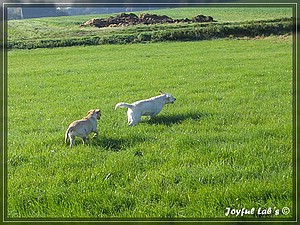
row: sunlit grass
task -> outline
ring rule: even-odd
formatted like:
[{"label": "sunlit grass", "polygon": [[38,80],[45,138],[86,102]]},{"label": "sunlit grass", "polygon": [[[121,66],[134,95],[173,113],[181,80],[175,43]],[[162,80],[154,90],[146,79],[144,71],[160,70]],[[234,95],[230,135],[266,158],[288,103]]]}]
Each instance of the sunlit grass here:
[{"label": "sunlit grass", "polygon": [[[44,217],[67,218],[81,217],[94,218],[122,217],[128,218],[223,218],[226,207],[241,208],[292,207],[292,44],[290,39],[273,37],[257,40],[221,40],[197,42],[184,42],[83,47],[12,51],[8,52],[8,200],[8,218]],[[135,127],[127,127],[126,109],[114,110],[114,105],[119,101],[131,102],[157,95],[159,90],[172,93],[177,99],[175,104],[167,105],[157,117],[149,121],[145,119]],[[69,123],[84,116],[91,108],[101,108],[103,116],[99,122],[99,138],[84,147],[79,139],[72,150],[64,142],[64,133]]]}]

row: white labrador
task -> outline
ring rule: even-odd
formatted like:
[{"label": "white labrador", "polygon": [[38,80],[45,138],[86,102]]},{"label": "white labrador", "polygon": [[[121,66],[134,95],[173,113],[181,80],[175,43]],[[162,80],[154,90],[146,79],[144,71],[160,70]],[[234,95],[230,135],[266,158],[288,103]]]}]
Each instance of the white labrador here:
[{"label": "white labrador", "polygon": [[127,113],[129,126],[133,126],[135,125],[141,120],[141,116],[149,116],[150,118],[158,114],[162,109],[164,105],[170,103],[174,103],[176,99],[171,95],[172,94],[160,92],[162,93],[158,96],[157,96],[144,100],[137,101],[131,104],[125,103],[123,102],[116,104],[115,109],[119,108],[117,107],[124,108],[124,107],[128,108]]},{"label": "white labrador", "polygon": [[89,141],[89,135],[92,131],[93,132],[95,133],[93,137],[94,138],[98,137],[97,120],[99,120],[100,119],[101,113],[99,109],[95,109],[89,111],[87,116],[80,120],[75,121],[70,124],[65,134],[65,142],[67,142],[69,138],[70,140],[70,147],[72,147],[75,143],[75,137],[77,136],[82,138],[83,140],[84,145],[88,139]]}]

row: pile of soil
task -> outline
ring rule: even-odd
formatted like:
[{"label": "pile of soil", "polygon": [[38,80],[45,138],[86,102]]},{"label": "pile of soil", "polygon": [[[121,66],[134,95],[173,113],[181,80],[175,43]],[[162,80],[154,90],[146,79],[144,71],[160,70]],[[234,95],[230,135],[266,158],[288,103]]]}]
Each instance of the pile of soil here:
[{"label": "pile of soil", "polygon": [[80,25],[81,27],[86,26],[92,26],[101,28],[102,27],[118,27],[134,25],[141,24],[154,24],[161,23],[159,24],[168,23],[191,22],[215,22],[211,16],[198,15],[194,17],[191,19],[186,18],[184,19],[172,19],[172,18],[165,15],[148,14],[148,13],[137,15],[133,13],[121,13],[121,14],[107,18],[95,18],[91,19]]}]

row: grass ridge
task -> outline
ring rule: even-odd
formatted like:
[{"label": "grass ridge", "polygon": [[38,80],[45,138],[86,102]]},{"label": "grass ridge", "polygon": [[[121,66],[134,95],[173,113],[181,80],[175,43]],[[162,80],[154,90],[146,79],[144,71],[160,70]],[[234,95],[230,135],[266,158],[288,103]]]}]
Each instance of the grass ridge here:
[{"label": "grass ridge", "polygon": [[[190,24],[186,25],[182,24],[177,26],[171,25],[138,26],[137,26],[124,32],[101,35],[80,37],[58,38],[50,38],[30,40],[8,40],[7,45],[7,49],[24,49],[47,48],[61,47],[98,45],[109,44],[119,44],[138,43],[151,42],[174,41],[186,41],[207,40],[219,38],[250,37],[262,36],[279,35],[292,34],[295,28],[292,18],[283,18],[279,19],[265,20],[260,21],[224,23],[220,24],[216,23],[202,24]],[[153,27],[158,27],[158,29],[153,29]],[[146,29],[148,31],[141,31]]]}]

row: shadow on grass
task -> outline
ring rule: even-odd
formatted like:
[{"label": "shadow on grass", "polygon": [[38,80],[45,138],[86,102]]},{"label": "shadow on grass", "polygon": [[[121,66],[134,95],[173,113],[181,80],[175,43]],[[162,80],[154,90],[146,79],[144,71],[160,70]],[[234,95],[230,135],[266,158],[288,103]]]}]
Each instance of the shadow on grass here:
[{"label": "shadow on grass", "polygon": [[188,112],[190,113],[171,115],[159,115],[155,117],[154,117],[147,121],[146,120],[142,121],[151,124],[160,124],[164,125],[169,126],[176,124],[179,124],[186,120],[193,120],[197,121],[206,117],[210,117],[211,115],[212,114],[201,112]]},{"label": "shadow on grass", "polygon": [[126,149],[135,145],[138,143],[146,141],[145,140],[145,138],[141,137],[132,137],[129,139],[124,138],[120,138],[116,137],[117,138],[111,137],[103,137],[99,136],[97,140],[93,140],[91,144],[94,145],[103,147],[104,149],[117,152],[117,151],[121,151],[122,149]]},{"label": "shadow on grass", "polygon": [[[127,149],[139,143],[145,142],[148,138],[141,136],[133,136],[129,138],[123,138],[113,137],[101,136],[101,135],[95,140],[91,140],[91,145],[98,146],[100,146],[107,150],[114,151],[116,152],[119,151]],[[146,123],[154,125],[156,124],[160,124],[164,125],[169,126],[176,124],[179,124],[186,120],[192,120],[197,121],[206,117],[210,117],[212,115],[208,113],[198,112],[188,112],[190,113],[171,115],[165,115],[157,116],[148,121],[146,120],[141,121],[141,123]],[[143,153],[137,152],[136,151],[136,155],[141,156],[142,154]],[[134,127],[128,127],[128,129],[134,129]]]}]

